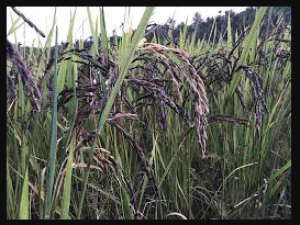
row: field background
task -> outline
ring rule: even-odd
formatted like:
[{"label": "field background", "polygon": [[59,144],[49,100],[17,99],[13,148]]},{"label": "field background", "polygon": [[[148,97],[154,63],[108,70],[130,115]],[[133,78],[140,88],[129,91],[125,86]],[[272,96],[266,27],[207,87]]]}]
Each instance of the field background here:
[{"label": "field background", "polygon": [[[67,41],[57,44],[57,37],[60,31],[56,24],[56,11],[49,34],[45,34],[16,7],[12,7],[12,12],[19,16],[7,30],[7,36],[14,36],[14,42],[7,40],[7,131],[6,184],[7,219],[291,219],[291,7],[250,7],[240,13],[229,12],[203,21],[199,13],[194,15],[192,24],[181,23],[175,27],[175,20],[170,18],[165,25],[149,24],[154,7],[147,7],[136,30],[127,25],[131,9],[126,9],[123,35],[108,37],[105,20],[105,7],[99,7],[99,17],[94,17],[89,8],[86,8],[92,37],[86,40],[74,40],[73,36],[76,11],[71,12]],[[46,37],[44,46],[39,41],[37,46],[22,46],[16,31],[24,27],[37,31],[37,37]],[[52,39],[56,40],[56,46],[51,46]]]}]

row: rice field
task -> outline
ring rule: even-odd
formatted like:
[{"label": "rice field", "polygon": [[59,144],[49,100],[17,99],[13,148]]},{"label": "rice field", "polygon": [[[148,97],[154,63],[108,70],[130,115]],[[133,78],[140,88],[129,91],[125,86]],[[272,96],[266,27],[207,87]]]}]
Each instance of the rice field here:
[{"label": "rice field", "polygon": [[[87,12],[93,43],[89,49],[84,48],[84,40],[80,40],[76,47],[73,32],[76,10],[71,14],[67,41],[62,45],[58,45],[57,37],[60,31],[56,24],[56,11],[50,31],[46,34],[16,8],[12,6],[12,11],[20,16],[7,29],[7,35],[15,35],[15,44],[7,39],[7,98],[6,203],[7,219],[188,219],[215,219],[219,220],[236,219],[291,219],[291,25],[283,23],[280,15],[276,27],[267,27],[267,33],[262,35],[263,18],[269,16],[265,7],[258,7],[253,25],[237,33],[232,32],[232,22],[229,13],[226,34],[222,34],[218,41],[216,26],[212,25],[208,41],[195,39],[196,33],[187,38],[187,24],[181,29],[179,42],[162,43],[154,37],[150,40],[144,39],[154,7],[147,7],[136,30],[124,30],[122,36],[113,46],[106,32],[105,7],[99,7],[99,18],[94,17],[87,6]],[[46,43],[35,48],[18,48],[18,37],[14,33],[23,26],[35,30],[37,37],[46,37]],[[52,39],[56,40],[56,46],[51,46]],[[102,42],[97,41],[100,32]]]}]

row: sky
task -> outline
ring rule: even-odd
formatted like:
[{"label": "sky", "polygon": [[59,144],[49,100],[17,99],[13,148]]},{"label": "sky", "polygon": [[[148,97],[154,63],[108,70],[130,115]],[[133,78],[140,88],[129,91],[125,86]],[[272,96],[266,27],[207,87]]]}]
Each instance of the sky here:
[{"label": "sky", "polygon": [[[231,9],[237,13],[246,9],[246,7],[156,7],[152,16],[149,22],[160,24],[164,24],[169,17],[174,17],[177,23],[184,22],[188,19],[188,24],[190,24],[195,13],[199,12],[202,18],[213,17],[219,14],[220,10],[222,15],[226,11]],[[47,35],[51,27],[55,8],[53,7],[16,7],[41,30]],[[125,7],[104,7],[106,25],[108,34],[111,35],[114,28],[120,36],[122,31],[120,27],[124,19]],[[77,7],[74,29],[74,33],[75,39],[85,39],[91,36],[90,28],[88,20],[87,7]],[[58,38],[59,42],[66,41],[68,32],[70,17],[70,11],[74,11],[76,7],[57,7],[57,24],[59,33]],[[38,38],[44,45],[46,38],[40,37],[28,24],[20,26],[16,32],[17,41],[31,46],[34,40],[36,46]],[[145,7],[131,7],[132,27],[135,29],[142,17]],[[12,11],[10,7],[7,7],[7,34],[12,24],[11,15],[14,21],[18,16]],[[93,21],[96,21],[97,16],[99,16],[99,7],[90,7]],[[15,37],[13,33],[8,36],[9,41],[15,42]],[[18,24],[20,24],[24,21],[19,20]],[[25,36],[24,33],[24,26],[25,28]],[[54,43],[54,37],[53,39],[53,45]]]}]

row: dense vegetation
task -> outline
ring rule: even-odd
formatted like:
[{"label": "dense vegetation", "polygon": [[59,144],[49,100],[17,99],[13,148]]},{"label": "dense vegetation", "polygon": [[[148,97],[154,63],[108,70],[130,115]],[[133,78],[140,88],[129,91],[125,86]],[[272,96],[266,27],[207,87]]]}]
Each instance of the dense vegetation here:
[{"label": "dense vegetation", "polygon": [[[71,14],[69,32],[66,42],[51,48],[50,44],[53,37],[57,37],[55,15],[50,33],[46,35],[46,45],[24,48],[7,40],[7,198],[7,219],[170,219],[291,219],[291,38],[290,7],[252,7],[238,14],[227,12],[223,15],[203,22],[197,13],[191,25],[181,24],[176,27],[171,19],[164,25],[148,25],[154,7],[148,7],[136,31],[123,32],[122,37],[106,37],[104,9],[100,7],[99,18],[94,19],[87,7],[92,40],[73,40],[73,30],[76,11]],[[44,34],[16,8],[11,8],[21,17],[14,21],[8,31],[8,35],[14,34],[23,20],[41,35]],[[145,35],[147,42],[139,43]]]}]

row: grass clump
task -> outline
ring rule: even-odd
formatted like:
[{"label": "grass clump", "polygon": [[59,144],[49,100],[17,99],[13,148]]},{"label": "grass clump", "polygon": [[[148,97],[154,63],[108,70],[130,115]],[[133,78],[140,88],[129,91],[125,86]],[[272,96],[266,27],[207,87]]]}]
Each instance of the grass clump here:
[{"label": "grass clump", "polygon": [[[253,219],[289,219],[291,215],[291,88],[290,25],[283,22],[276,27],[268,25],[266,35],[261,35],[264,16],[268,15],[264,6],[258,10],[252,27],[241,31],[233,39],[232,31],[232,17],[227,15],[227,40],[223,40],[224,34],[217,34],[218,21],[214,20],[208,39],[197,40],[195,33],[191,38],[187,37],[187,23],[181,30],[179,43],[173,43],[173,37],[168,37],[169,43],[163,43],[153,35],[153,39],[140,41],[145,35],[155,31],[155,26],[147,24],[155,8],[147,7],[136,32],[124,31],[120,41],[112,45],[107,36],[105,21],[105,9],[101,7],[95,23],[89,7],[87,10],[93,41],[98,43],[98,30],[101,30],[101,43],[85,48],[82,40],[74,45],[73,32],[76,11],[70,14],[70,25],[67,42],[60,46],[56,43],[53,53],[50,44],[55,30],[56,14],[45,46],[36,51],[31,46],[29,52],[17,48],[15,43],[7,42],[7,219],[14,219]],[[42,32],[17,9],[12,7],[16,13],[42,36]],[[11,36],[18,28],[18,19],[8,31]],[[130,18],[130,9],[126,9],[126,15]]]}]

